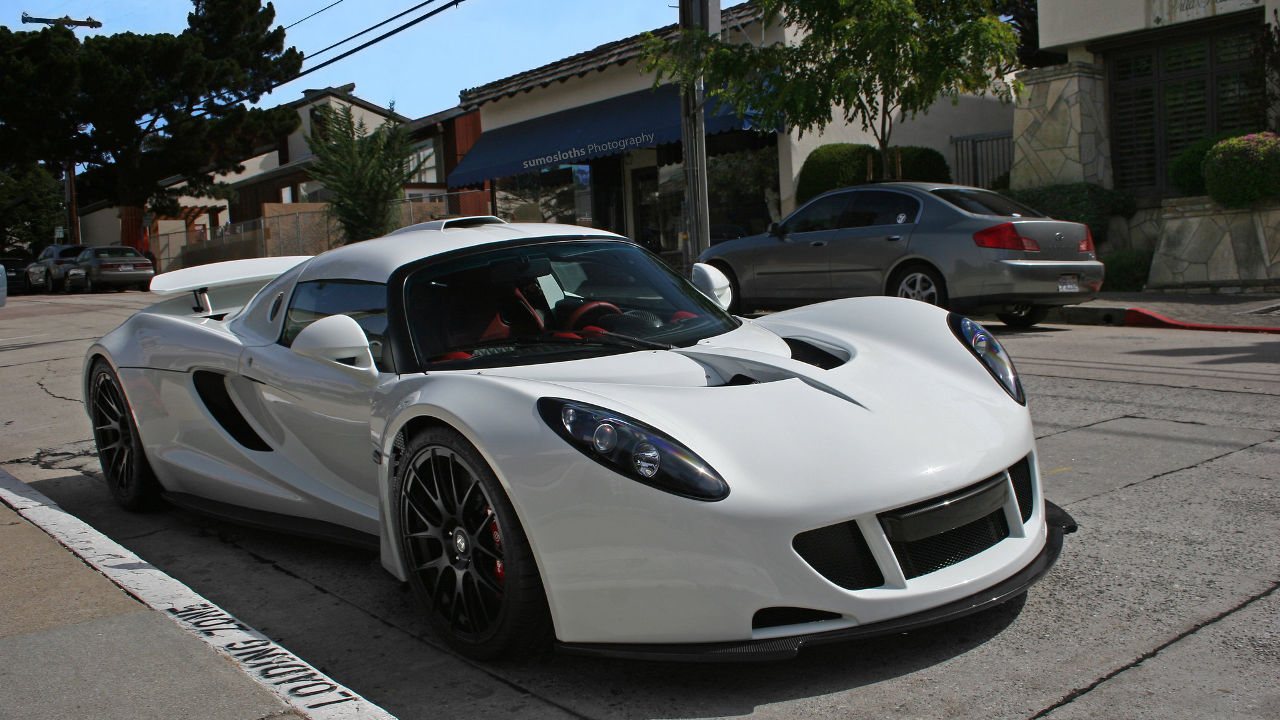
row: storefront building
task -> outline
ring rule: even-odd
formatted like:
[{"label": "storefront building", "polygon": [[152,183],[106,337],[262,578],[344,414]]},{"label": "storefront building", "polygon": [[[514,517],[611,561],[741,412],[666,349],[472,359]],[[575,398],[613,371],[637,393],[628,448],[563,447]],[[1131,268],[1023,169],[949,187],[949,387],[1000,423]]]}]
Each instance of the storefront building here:
[{"label": "storefront building", "polygon": [[[508,220],[571,223],[626,234],[678,266],[690,260],[683,238],[684,175],[682,161],[680,99],[675,86],[654,87],[654,76],[639,69],[642,36],[635,36],[461,93],[460,106],[479,111],[482,135],[447,178],[452,189],[493,181],[496,212]],[[869,133],[836,120],[821,134],[762,128],[709,100],[704,112],[707,137],[707,164],[712,242],[758,233],[793,209],[795,178],[809,151],[831,141],[874,143]],[[953,105],[948,99],[915,120],[898,124],[893,143],[926,145],[950,155],[950,136],[1010,129],[1013,108],[990,98],[965,97]],[[765,25],[755,4],[745,3],[722,10],[720,31],[729,39],[760,44],[789,41],[789,30],[776,23]],[[676,32],[675,25],[653,31],[659,37]]]}]

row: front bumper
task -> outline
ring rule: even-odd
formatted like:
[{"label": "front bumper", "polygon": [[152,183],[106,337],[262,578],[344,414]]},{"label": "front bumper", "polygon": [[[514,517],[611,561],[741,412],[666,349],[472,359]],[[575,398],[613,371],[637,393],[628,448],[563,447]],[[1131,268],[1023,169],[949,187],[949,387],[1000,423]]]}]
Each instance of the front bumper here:
[{"label": "front bumper", "polygon": [[635,644],[557,643],[556,648],[566,653],[590,656],[668,661],[725,662],[782,660],[794,658],[803,647],[862,639],[904,632],[957,619],[995,607],[1024,593],[1050,570],[1060,555],[1064,536],[1076,531],[1078,525],[1067,512],[1055,504],[1046,502],[1047,537],[1043,550],[1021,570],[995,585],[958,600],[909,615],[866,625],[785,637],[728,642],[678,644]]}]

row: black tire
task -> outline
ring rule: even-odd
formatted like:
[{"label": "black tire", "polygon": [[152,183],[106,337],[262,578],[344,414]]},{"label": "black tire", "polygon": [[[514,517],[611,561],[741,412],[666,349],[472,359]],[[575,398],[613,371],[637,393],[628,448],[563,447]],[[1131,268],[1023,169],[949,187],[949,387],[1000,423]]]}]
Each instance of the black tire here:
[{"label": "black tire", "polygon": [[542,583],[527,539],[510,502],[497,479],[477,450],[454,429],[439,426],[420,431],[409,439],[392,482],[395,536],[412,590],[427,611],[429,621],[438,636],[459,653],[472,658],[486,660],[542,649],[549,639],[551,623]]},{"label": "black tire", "polygon": [[1018,328],[1027,328],[1045,320],[1050,309],[1046,306],[1036,305],[1016,306],[1012,311],[1005,313],[997,313],[996,317],[1009,327]]},{"label": "black tire", "polygon": [[137,429],[117,375],[106,361],[99,359],[93,365],[90,378],[88,397],[95,441],[104,478],[115,501],[123,508],[130,511],[149,510],[159,506],[161,489],[145,456]]},{"label": "black tire", "polygon": [[948,307],[948,296],[944,279],[934,268],[921,264],[913,264],[901,268],[895,272],[887,286],[887,294],[892,296],[912,298],[944,308]]}]

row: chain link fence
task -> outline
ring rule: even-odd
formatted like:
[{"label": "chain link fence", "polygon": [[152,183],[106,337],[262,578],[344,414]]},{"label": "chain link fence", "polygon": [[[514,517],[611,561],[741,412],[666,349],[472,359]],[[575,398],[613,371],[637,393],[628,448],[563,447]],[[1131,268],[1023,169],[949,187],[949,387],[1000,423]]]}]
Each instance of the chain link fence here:
[{"label": "chain link fence", "polygon": [[[188,231],[157,234],[150,237],[150,248],[156,259],[158,273],[226,260],[297,255],[315,255],[345,243],[344,233],[323,203],[269,203],[264,205],[264,216],[254,220],[222,226],[211,231],[200,225]],[[487,190],[417,195],[396,202],[397,228],[456,215],[451,210],[463,196],[481,192],[487,199]]]}]

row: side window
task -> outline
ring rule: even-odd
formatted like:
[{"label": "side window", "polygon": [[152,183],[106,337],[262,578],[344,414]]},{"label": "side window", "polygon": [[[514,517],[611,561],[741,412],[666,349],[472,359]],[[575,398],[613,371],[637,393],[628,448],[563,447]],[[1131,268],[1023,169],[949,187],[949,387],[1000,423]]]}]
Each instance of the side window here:
[{"label": "side window", "polygon": [[797,233],[830,230],[840,227],[842,216],[849,197],[849,193],[841,193],[822,197],[799,210],[785,222],[784,233]]},{"label": "side window", "polygon": [[87,262],[92,258],[93,254],[93,250],[86,250],[76,257],[76,263]]},{"label": "side window", "polygon": [[385,284],[343,280],[322,280],[298,283],[293,293],[286,314],[283,331],[279,343],[288,347],[301,330],[316,320],[336,314],[345,314],[356,320],[369,340],[373,356],[379,370],[386,372],[393,372],[385,342],[387,323],[387,289]]},{"label": "side window", "polygon": [[916,199],[901,193],[884,190],[866,190],[857,192],[849,205],[849,222],[845,227],[859,227],[877,225],[892,225],[911,224],[916,222],[921,205]]}]

